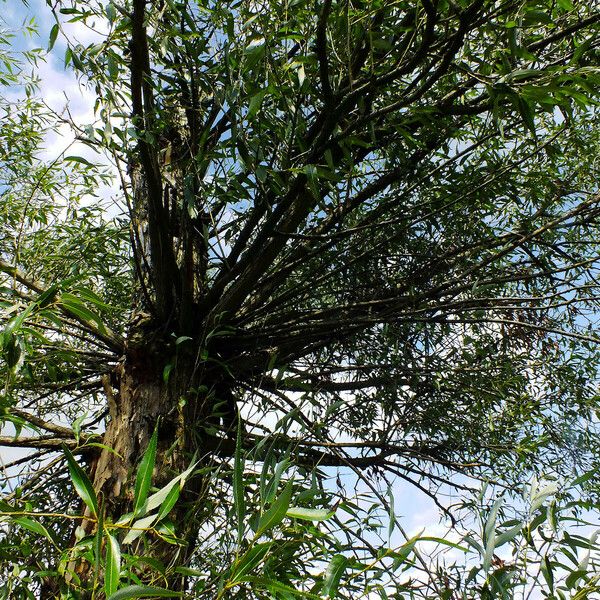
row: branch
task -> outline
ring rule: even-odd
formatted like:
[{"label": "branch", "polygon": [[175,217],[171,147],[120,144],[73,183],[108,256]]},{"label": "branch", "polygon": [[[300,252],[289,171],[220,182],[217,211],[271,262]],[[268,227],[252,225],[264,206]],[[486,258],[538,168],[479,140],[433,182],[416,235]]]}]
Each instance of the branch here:
[{"label": "branch", "polygon": [[331,106],[333,103],[333,94],[330,81],[326,39],[327,29],[327,23],[331,10],[332,0],[325,0],[324,5],[319,18],[316,35],[316,52],[318,60],[320,80],[323,93],[325,106]]},{"label": "branch", "polygon": [[16,408],[10,408],[9,413],[17,417],[38,428],[66,437],[72,437],[74,434],[72,429],[51,423],[31,414]]},{"label": "branch", "polygon": [[58,449],[63,445],[73,448],[79,445],[77,441],[73,438],[62,438],[54,436],[45,436],[25,438],[17,438],[10,436],[0,436],[0,446],[30,448],[37,448]]},{"label": "branch", "polygon": [[147,140],[153,121],[154,104],[152,89],[149,79],[151,77],[148,44],[145,26],[145,8],[146,0],[133,0],[132,35],[130,43],[131,58],[130,71],[131,78],[132,118],[138,138],[138,150],[147,188],[148,226],[149,232],[152,274],[156,295],[156,307],[161,317],[168,318],[174,306],[174,282],[177,269],[169,237],[168,224],[168,209],[163,205],[162,180],[158,160],[152,146]]}]

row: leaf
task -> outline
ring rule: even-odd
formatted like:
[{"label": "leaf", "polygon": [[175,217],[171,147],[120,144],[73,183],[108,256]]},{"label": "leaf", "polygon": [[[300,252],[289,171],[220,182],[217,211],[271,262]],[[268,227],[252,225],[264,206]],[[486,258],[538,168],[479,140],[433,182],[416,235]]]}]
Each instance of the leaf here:
[{"label": "leaf", "polygon": [[281,522],[286,515],[290,503],[293,490],[293,479],[288,482],[280,495],[272,504],[267,511],[262,514],[259,521],[256,532],[257,537],[266,531],[273,528]]},{"label": "leaf", "polygon": [[106,561],[104,587],[106,595],[114,594],[117,590],[120,577],[121,559],[121,555],[119,543],[113,535],[107,533],[106,538]]},{"label": "leaf", "polygon": [[167,495],[165,499],[161,504],[157,519],[159,521],[169,514],[175,505],[179,497],[181,489],[180,485],[174,485]]},{"label": "leaf", "polygon": [[586,482],[597,475],[598,473],[598,469],[593,469],[589,471],[588,471],[577,478],[571,483],[571,486],[574,487],[581,485],[581,484]]},{"label": "leaf", "polygon": [[109,2],[106,6],[105,12],[108,20],[111,25],[116,20],[117,16],[116,8],[115,7],[113,2]]},{"label": "leaf", "polygon": [[318,177],[317,170],[316,166],[312,164],[307,164],[303,169],[304,174],[306,175],[309,189],[315,200],[320,201],[321,199],[321,195],[318,184]]},{"label": "leaf", "polygon": [[484,543],[485,543],[492,538],[495,530],[498,512],[503,502],[503,498],[498,498],[493,505],[487,518],[484,529],[483,535]]},{"label": "leaf", "polygon": [[421,540],[421,537],[424,530],[421,530],[416,534],[405,542],[401,547],[394,551],[388,551],[388,555],[394,559],[392,569],[395,570],[399,567],[405,564],[407,558],[413,550],[417,542]]},{"label": "leaf", "polygon": [[543,576],[548,586],[550,592],[554,594],[554,577],[551,560],[546,555],[541,562],[540,568]]},{"label": "leaf", "polygon": [[[145,512],[150,512],[160,507],[158,520],[162,519],[170,510],[175,503],[171,504],[175,488],[178,489],[177,496],[190,475],[198,464],[194,457],[191,464],[185,471],[174,478],[158,491],[151,495],[146,502]],[[166,507],[170,504],[168,510]]]},{"label": "leaf", "polygon": [[169,380],[170,374],[174,366],[174,363],[167,363],[164,368],[163,371],[163,375],[162,373],[164,383],[167,384]]},{"label": "leaf", "polygon": [[555,483],[551,483],[539,491],[535,490],[531,490],[534,492],[531,499],[531,505],[530,510],[532,513],[539,508],[540,508],[547,498],[556,494],[559,490],[559,486]]},{"label": "leaf", "polygon": [[249,103],[248,112],[246,118],[249,122],[257,114],[262,104],[264,98],[267,92],[267,88],[264,88],[256,94],[252,96]]},{"label": "leaf", "polygon": [[237,538],[239,544],[243,538],[244,532],[245,505],[243,476],[244,470],[244,462],[241,450],[241,420],[238,420],[234,463],[233,482],[234,504],[238,528],[238,534]]},{"label": "leaf", "polygon": [[275,497],[281,478],[283,474],[290,464],[290,460],[286,457],[276,465],[274,474],[270,481],[264,487],[264,494],[260,494],[263,496],[263,500],[268,503],[273,501]]},{"label": "leaf", "polygon": [[9,321],[5,328],[3,333],[6,335],[14,332],[20,328],[27,317],[32,313],[36,306],[36,303],[32,303],[28,305],[24,311]]},{"label": "leaf", "polygon": [[82,499],[94,517],[97,517],[99,513],[96,494],[92,484],[86,474],[81,468],[68,448],[63,445],[62,448],[67,460],[71,479],[73,483],[76,492]]},{"label": "leaf", "polygon": [[79,156],[73,156],[68,156],[63,159],[66,162],[73,162],[86,165],[87,166],[95,166],[91,162],[83,157]]},{"label": "leaf", "polygon": [[330,598],[336,597],[341,578],[348,564],[348,559],[343,555],[340,554],[333,556],[327,568],[325,575],[325,579],[321,594]]},{"label": "leaf", "polygon": [[56,22],[51,29],[49,37],[48,48],[47,46],[47,51],[50,52],[54,46],[59,32],[59,26]]},{"label": "leaf", "polygon": [[300,64],[297,70],[297,72],[299,87],[302,87],[306,78],[305,70],[303,64]]},{"label": "leaf", "polygon": [[295,518],[310,521],[324,521],[330,519],[335,514],[335,510],[307,508],[303,507],[293,506],[288,508],[286,515],[291,518]]},{"label": "leaf", "polygon": [[64,309],[77,319],[86,323],[94,323],[98,326],[98,330],[102,333],[106,333],[106,328],[100,316],[86,307],[84,303],[78,298],[72,294],[68,293],[63,293],[59,300]]},{"label": "leaf", "polygon": [[152,586],[130,585],[114,593],[106,599],[109,600],[125,600],[139,598],[160,598],[169,597],[171,598],[182,597],[184,593]]},{"label": "leaf", "polygon": [[94,557],[94,568],[95,578],[99,574],[102,562],[102,546],[104,531],[104,505],[101,503],[98,515],[98,520],[92,548]]},{"label": "leaf", "polygon": [[387,491],[388,500],[389,508],[389,514],[388,537],[388,545],[390,545],[392,535],[394,530],[395,524],[394,496],[393,490],[391,485],[389,485]]},{"label": "leaf", "polygon": [[317,600],[321,597],[311,593],[296,589],[279,581],[263,577],[246,576],[242,581],[253,584],[253,588],[258,587],[264,588],[274,594],[278,592],[282,594],[282,597],[286,598],[290,595],[297,596],[301,598],[308,598]]},{"label": "leaf", "polygon": [[134,494],[134,516],[139,516],[146,502],[150,488],[155,463],[157,447],[158,427],[157,423],[137,471]]},{"label": "leaf", "polygon": [[494,545],[497,548],[508,542],[513,540],[516,536],[523,528],[523,524],[518,524],[504,532],[500,534],[496,537]]},{"label": "leaf", "polygon": [[84,300],[91,303],[101,310],[112,310],[114,307],[110,305],[105,302],[94,292],[88,288],[83,286],[77,286],[73,291],[77,292],[78,296]]},{"label": "leaf", "polygon": [[248,573],[255,570],[262,561],[272,546],[273,542],[267,542],[254,545],[234,564],[234,568],[231,575],[231,581],[234,582],[239,581]]},{"label": "leaf", "polygon": [[48,306],[55,298],[59,287],[57,284],[53,284],[39,295],[36,301],[39,308],[44,308]]},{"label": "leaf", "polygon": [[578,569],[573,571],[572,571],[566,579],[565,584],[567,588],[571,589],[575,587],[579,579],[585,578],[587,575],[587,570]]},{"label": "leaf", "polygon": [[125,545],[130,544],[134,541],[149,529],[150,529],[157,519],[158,515],[156,514],[151,514],[133,522],[130,529],[124,539],[122,543]]},{"label": "leaf", "polygon": [[47,539],[52,542],[54,542],[48,531],[43,525],[36,521],[30,518],[26,517],[19,517],[14,519],[11,521],[17,524],[23,528],[28,530]]}]

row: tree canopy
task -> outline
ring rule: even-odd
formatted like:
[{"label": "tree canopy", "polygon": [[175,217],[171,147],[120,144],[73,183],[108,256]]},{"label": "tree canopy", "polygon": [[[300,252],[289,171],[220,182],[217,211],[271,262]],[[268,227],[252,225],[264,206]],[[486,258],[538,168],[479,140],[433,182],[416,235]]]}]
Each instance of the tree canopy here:
[{"label": "tree canopy", "polygon": [[[600,12],[596,3],[562,0],[234,1],[179,0],[106,2],[48,1],[50,57],[64,51],[64,62],[96,96],[95,123],[76,122],[45,107],[26,65],[42,59],[38,50],[19,58],[2,42],[0,147],[0,271],[3,445],[29,449],[5,464],[0,555],[20,566],[2,570],[8,597],[75,598],[99,597],[306,598],[511,597],[518,586],[544,586],[547,598],[568,597],[554,590],[557,562],[532,540],[553,517],[546,501],[560,491],[562,500],[589,508],[596,499],[598,460],[599,138],[598,115]],[[403,528],[393,509],[393,481],[413,482],[456,521],[479,501],[485,515],[481,544],[469,538],[483,563],[462,578],[443,562],[431,567],[410,535],[392,550],[390,538]],[[520,536],[538,552],[538,576],[530,583],[527,558],[509,567],[493,551]],[[499,489],[517,495],[534,477],[529,500],[529,516],[510,520],[500,501],[483,508]],[[57,156],[46,142],[66,129],[105,159],[69,149]],[[593,593],[598,580],[579,565],[565,587]],[[74,27],[95,30],[94,43],[79,44]],[[364,491],[355,496],[339,478],[347,472]],[[450,489],[466,503],[452,509],[441,494]],[[101,189],[112,177],[120,187],[109,199]],[[474,495],[483,481],[493,492]]]}]

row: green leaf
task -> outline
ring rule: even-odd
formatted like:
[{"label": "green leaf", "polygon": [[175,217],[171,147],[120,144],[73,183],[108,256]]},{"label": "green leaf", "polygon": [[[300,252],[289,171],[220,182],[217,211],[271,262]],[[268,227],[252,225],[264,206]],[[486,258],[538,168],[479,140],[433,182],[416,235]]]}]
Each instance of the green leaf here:
[{"label": "green leaf", "polygon": [[255,570],[265,557],[272,546],[274,542],[265,542],[253,546],[234,564],[230,580],[233,582],[239,581],[248,573]]},{"label": "green leaf", "polygon": [[583,474],[574,480],[571,484],[572,488],[578,486],[594,477],[598,474],[598,469],[593,469]]},{"label": "green leaf", "polygon": [[63,445],[63,451],[67,459],[70,475],[72,481],[76,492],[82,499],[90,511],[93,517],[97,517],[99,513],[96,494],[92,484],[86,474],[81,468],[68,448]]},{"label": "green leaf", "polygon": [[36,301],[39,308],[44,308],[48,306],[55,298],[59,287],[57,284],[54,284],[48,288],[39,295]]},{"label": "green leaf", "polygon": [[396,517],[395,518],[394,495],[393,490],[391,485],[389,485],[387,491],[389,510],[388,540],[388,546],[391,542],[391,538],[394,530]]},{"label": "green leaf", "polygon": [[91,303],[101,310],[112,310],[114,307],[110,305],[105,302],[94,292],[88,288],[83,286],[78,286],[72,290],[77,293],[78,297],[86,301]]},{"label": "green leaf", "polygon": [[565,581],[565,585],[570,589],[574,588],[577,584],[578,580],[587,577],[587,571],[582,569],[578,569],[571,572]]},{"label": "green leaf", "polygon": [[159,521],[171,510],[175,503],[183,486],[191,474],[198,464],[194,457],[191,464],[185,471],[174,478],[162,488],[150,496],[146,503],[145,512],[150,512],[160,507],[158,518]]},{"label": "green leaf", "polygon": [[151,514],[133,522],[130,529],[124,539],[122,543],[126,545],[130,544],[138,538],[149,529],[150,529],[157,520],[158,516],[157,514]]},{"label": "green leaf", "polygon": [[267,511],[262,514],[259,521],[256,532],[256,536],[259,536],[266,531],[273,528],[281,522],[286,515],[290,503],[293,490],[293,479],[288,482],[280,495],[272,504]]},{"label": "green leaf", "polygon": [[551,560],[546,555],[541,562],[540,568],[543,576],[548,586],[550,592],[554,594],[554,577]]},{"label": "green leaf", "polygon": [[161,503],[160,508],[157,519],[159,521],[168,515],[175,505],[179,497],[181,489],[180,485],[176,485],[171,488],[163,502]]},{"label": "green leaf", "polygon": [[143,509],[147,499],[151,484],[152,476],[155,464],[157,447],[158,429],[158,423],[157,423],[137,471],[134,494],[134,515],[139,516]]},{"label": "green leaf", "polygon": [[102,545],[104,533],[104,507],[101,503],[98,515],[98,520],[92,548],[94,557],[94,573],[96,578],[100,572],[102,561]]},{"label": "green leaf", "polygon": [[523,524],[519,524],[498,535],[495,540],[495,547],[497,548],[508,542],[513,540],[516,536],[523,528]]},{"label": "green leaf", "polygon": [[3,334],[10,334],[14,332],[20,328],[25,320],[33,311],[36,307],[36,303],[32,303],[27,306],[25,310],[15,317],[10,320],[4,330]]},{"label": "green leaf", "polygon": [[243,472],[244,474],[244,461],[242,456],[241,439],[241,420],[238,420],[234,464],[233,481],[234,507],[236,515],[238,530],[238,544],[242,542],[244,532],[245,506]]},{"label": "green leaf", "polygon": [[28,530],[53,542],[53,540],[48,531],[43,525],[36,521],[30,518],[26,517],[20,517],[12,519],[12,522],[17,524],[23,528]]},{"label": "green leaf", "polygon": [[532,490],[533,494],[531,500],[531,505],[530,510],[532,513],[536,510],[541,507],[544,502],[551,496],[555,495],[559,490],[559,486],[555,483],[551,483],[543,488],[542,490]]},{"label": "green leaf", "polygon": [[78,298],[72,294],[68,293],[63,293],[60,298],[60,303],[64,309],[76,318],[87,323],[94,323],[97,325],[100,332],[105,333],[106,329],[100,316],[86,307],[84,303]]},{"label": "green leaf", "polygon": [[121,560],[121,555],[119,543],[113,535],[107,533],[106,538],[106,562],[104,586],[106,596],[109,596],[117,591],[120,578]]},{"label": "green leaf", "polygon": [[117,17],[117,15],[116,9],[113,2],[109,2],[106,6],[105,13],[106,11],[106,16],[110,24],[113,24]]},{"label": "green leaf", "polygon": [[63,159],[65,163],[66,162],[73,162],[86,165],[87,166],[95,166],[91,162],[83,157],[79,156],[73,156],[75,155],[71,156],[67,156]]},{"label": "green leaf", "polygon": [[344,572],[348,564],[348,559],[343,555],[339,554],[334,556],[333,556],[328,566],[325,574],[325,578],[321,594],[330,598],[336,597],[340,582]]},{"label": "green leaf", "polygon": [[253,588],[256,587],[260,587],[265,589],[274,594],[280,593],[285,598],[290,595],[302,598],[308,598],[316,600],[320,600],[320,596],[307,592],[296,589],[279,581],[265,577],[259,577],[247,576],[241,581],[251,583]]},{"label": "green leaf", "polygon": [[130,585],[117,591],[107,598],[107,600],[125,600],[139,598],[162,598],[167,597],[171,598],[182,597],[184,593],[152,586]]},{"label": "green leaf", "polygon": [[485,525],[483,534],[483,538],[485,543],[492,538],[495,530],[498,512],[503,502],[503,498],[498,498],[493,505],[487,518]]},{"label": "green leaf", "polygon": [[321,194],[319,189],[318,180],[318,174],[316,166],[312,164],[307,164],[303,169],[304,174],[306,175],[309,189],[315,200],[320,201],[321,199]]},{"label": "green leaf", "polygon": [[466,547],[461,545],[450,541],[443,538],[428,536],[424,536],[417,539],[417,541],[422,542],[427,541],[434,542],[438,544],[446,546],[457,549],[465,553],[470,550]]},{"label": "green leaf", "polygon": [[47,51],[50,52],[54,46],[59,32],[59,26],[56,22],[51,29],[49,37],[48,48],[47,46]]},{"label": "green leaf", "polygon": [[[286,457],[276,465],[274,474],[270,481],[264,485],[264,488],[261,492],[261,496],[265,503],[273,502],[278,489],[279,483],[283,474],[290,464],[290,460]],[[266,477],[266,471],[265,473],[265,479]]]},{"label": "green leaf", "polygon": [[249,122],[256,115],[260,108],[262,104],[264,98],[267,92],[267,88],[260,90],[257,94],[252,96],[249,103],[248,112],[246,117]]},{"label": "green leaf", "polygon": [[294,506],[288,508],[286,515],[291,518],[295,518],[310,521],[324,521],[330,519],[335,514],[335,510],[309,508]]}]

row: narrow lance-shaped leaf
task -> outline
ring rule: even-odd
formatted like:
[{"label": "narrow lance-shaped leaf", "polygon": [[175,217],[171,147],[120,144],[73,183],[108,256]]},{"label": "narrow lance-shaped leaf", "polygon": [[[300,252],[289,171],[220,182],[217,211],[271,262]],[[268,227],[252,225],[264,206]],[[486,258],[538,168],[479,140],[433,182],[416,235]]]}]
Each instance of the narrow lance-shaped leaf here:
[{"label": "narrow lance-shaped leaf", "polygon": [[238,420],[236,443],[234,462],[233,483],[234,505],[238,528],[238,545],[243,538],[244,530],[245,507],[243,478],[244,466],[244,461],[242,456],[241,439],[241,420]]},{"label": "narrow lance-shaped leaf", "polygon": [[98,514],[98,521],[94,538],[93,546],[94,560],[94,573],[96,579],[100,573],[102,554],[102,546],[104,534],[104,504],[101,503]]},{"label": "narrow lance-shaped leaf", "polygon": [[113,535],[107,533],[106,538],[106,562],[104,586],[106,595],[108,597],[117,591],[120,578],[121,559],[121,555],[119,543]]},{"label": "narrow lance-shaped leaf", "polygon": [[51,542],[53,542],[52,538],[47,529],[43,525],[36,521],[30,518],[26,517],[19,517],[11,520],[12,522],[17,524],[26,529],[40,536],[44,537]]},{"label": "narrow lance-shaped leaf", "polygon": [[135,485],[134,496],[134,515],[136,516],[140,514],[146,502],[151,484],[152,476],[155,464],[157,447],[158,423],[155,428],[141,462],[138,468]]},{"label": "narrow lance-shaped leaf", "polygon": [[343,555],[339,554],[334,556],[333,556],[327,568],[325,575],[325,579],[322,591],[322,595],[331,598],[336,598],[341,578],[348,564],[348,559]]},{"label": "narrow lance-shaped leaf", "polygon": [[257,538],[263,533],[279,524],[286,515],[290,503],[293,490],[293,480],[289,480],[281,494],[261,516],[258,525],[256,533]]},{"label": "narrow lance-shaped leaf", "polygon": [[273,545],[272,541],[253,545],[247,552],[243,554],[240,558],[234,565],[230,579],[233,582],[242,580],[244,576],[251,572],[254,573]]},{"label": "narrow lance-shaped leaf", "polygon": [[181,592],[152,586],[132,585],[117,591],[107,598],[107,600],[126,600],[140,598],[175,598],[184,596]]},{"label": "narrow lance-shaped leaf", "polygon": [[48,48],[47,47],[48,52],[50,52],[54,46],[59,32],[59,27],[57,23],[55,23],[51,29],[49,37]]},{"label": "narrow lance-shaped leaf", "polygon": [[324,521],[330,519],[335,514],[335,510],[309,508],[294,506],[288,508],[286,515],[291,518],[295,518],[310,521]]},{"label": "narrow lance-shaped leaf", "polygon": [[68,448],[63,445],[63,451],[66,457],[68,464],[71,479],[76,492],[82,499],[90,511],[93,517],[97,517],[99,513],[97,497],[93,486],[85,472],[81,468]]},{"label": "narrow lance-shaped leaf", "polygon": [[130,529],[127,534],[123,540],[124,545],[130,544],[143,534],[147,530],[151,528],[157,520],[158,516],[157,514],[151,514],[133,522]]},{"label": "narrow lance-shaped leaf", "polygon": [[181,490],[187,480],[198,464],[195,459],[197,455],[194,455],[191,465],[183,472],[174,478],[162,488],[150,496],[149,496],[145,505],[145,512],[150,512],[159,507],[158,520],[162,519],[172,509],[178,498]]}]

